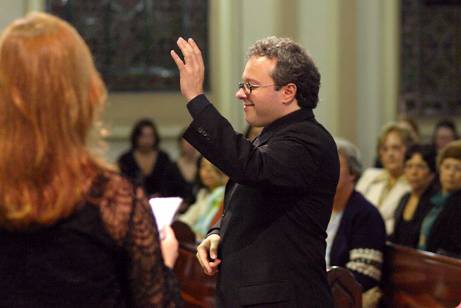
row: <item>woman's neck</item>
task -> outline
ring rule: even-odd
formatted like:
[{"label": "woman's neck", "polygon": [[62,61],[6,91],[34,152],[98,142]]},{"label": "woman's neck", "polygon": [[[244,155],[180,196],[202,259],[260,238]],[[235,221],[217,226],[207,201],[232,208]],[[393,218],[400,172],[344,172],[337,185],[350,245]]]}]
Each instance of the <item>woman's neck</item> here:
[{"label": "woman's neck", "polygon": [[399,170],[391,170],[393,171],[387,170],[387,171],[389,175],[389,183],[393,185],[394,184],[395,184],[402,175],[403,174],[403,170],[401,169],[397,169]]},{"label": "woman's neck", "polygon": [[157,149],[151,148],[138,148],[133,151],[138,155],[145,156],[151,155],[159,151],[155,150]]}]

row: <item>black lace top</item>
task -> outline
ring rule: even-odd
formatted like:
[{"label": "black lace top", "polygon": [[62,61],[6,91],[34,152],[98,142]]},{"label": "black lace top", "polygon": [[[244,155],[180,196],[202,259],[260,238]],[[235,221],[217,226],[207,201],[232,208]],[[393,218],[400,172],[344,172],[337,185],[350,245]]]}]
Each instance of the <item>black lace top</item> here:
[{"label": "black lace top", "polygon": [[0,307],[180,307],[179,288],[171,270],[164,265],[161,252],[158,231],[150,208],[140,189],[135,194],[133,186],[116,174],[106,174],[97,178],[86,198],[71,216],[54,225],[21,232],[0,231]]}]

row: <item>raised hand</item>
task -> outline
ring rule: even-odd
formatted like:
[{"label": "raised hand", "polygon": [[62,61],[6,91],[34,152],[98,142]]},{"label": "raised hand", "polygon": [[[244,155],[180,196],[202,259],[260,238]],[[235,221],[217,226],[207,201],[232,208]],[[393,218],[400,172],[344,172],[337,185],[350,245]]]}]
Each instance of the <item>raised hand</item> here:
[{"label": "raised hand", "polygon": [[183,54],[184,62],[173,49],[170,53],[178,68],[180,75],[180,86],[182,95],[189,101],[203,93],[204,72],[205,70],[203,59],[200,49],[196,44],[193,39],[189,38],[187,41],[180,37],[177,41],[177,44]]}]

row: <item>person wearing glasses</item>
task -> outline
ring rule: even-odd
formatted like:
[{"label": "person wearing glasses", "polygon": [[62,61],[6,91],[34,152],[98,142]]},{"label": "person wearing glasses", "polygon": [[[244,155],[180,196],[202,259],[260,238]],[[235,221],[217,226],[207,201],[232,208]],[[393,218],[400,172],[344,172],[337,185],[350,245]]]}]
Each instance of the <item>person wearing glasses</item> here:
[{"label": "person wearing glasses", "polygon": [[432,208],[428,211],[421,224],[417,248],[423,250],[458,258],[461,258],[461,233],[459,230],[461,223],[461,141],[457,140],[447,144],[440,152],[437,157],[437,166],[439,174],[440,189],[431,198]]},{"label": "person wearing glasses", "polygon": [[436,150],[430,145],[418,144],[414,144],[406,151],[404,161],[404,175],[411,188],[411,191],[403,195],[395,212],[395,224],[393,234],[388,238],[391,242],[413,248],[417,248],[419,233],[422,221],[433,206],[430,200],[436,191],[437,187],[436,179]]},{"label": "person wearing glasses", "polygon": [[330,289],[326,279],[325,248],[326,230],[330,217],[339,174],[338,154],[334,140],[329,133],[314,117],[313,110],[317,105],[320,82],[320,75],[312,59],[300,45],[287,38],[268,37],[257,41],[250,49],[247,61],[236,94],[249,125],[263,127],[261,134],[251,142],[235,131],[227,120],[219,114],[203,93],[204,67],[201,51],[192,39],[179,38],[177,43],[183,55],[183,60],[175,51],[170,52],[179,70],[181,92],[188,102],[187,107],[193,119],[184,136],[200,153],[231,178],[226,187],[223,215],[221,219],[209,232],[197,249],[197,257],[205,273],[211,275],[217,274],[217,307],[332,307],[333,303]]}]

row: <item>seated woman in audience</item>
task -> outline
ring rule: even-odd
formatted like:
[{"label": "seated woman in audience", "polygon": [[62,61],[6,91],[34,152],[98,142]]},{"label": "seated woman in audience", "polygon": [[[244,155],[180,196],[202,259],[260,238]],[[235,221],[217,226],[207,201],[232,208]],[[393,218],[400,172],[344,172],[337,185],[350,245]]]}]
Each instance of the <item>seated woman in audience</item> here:
[{"label": "seated woman in audience", "polygon": [[200,153],[188,142],[181,136],[184,134],[181,134],[178,139],[179,152],[180,154],[176,161],[176,165],[185,183],[186,187],[186,193],[185,202],[189,205],[195,202],[196,189],[197,183],[196,184],[198,169],[198,161],[200,157]]},{"label": "seated woman in audience", "polygon": [[432,141],[433,145],[437,152],[444,148],[447,144],[460,138],[459,137],[455,123],[453,121],[446,119],[438,121],[434,128],[432,136]]},{"label": "seated woman in audience", "polygon": [[156,126],[152,120],[148,119],[141,119],[135,125],[130,136],[131,147],[128,151],[122,154],[118,160],[118,163],[121,173],[135,184],[143,187],[145,192],[148,196],[165,197],[177,196],[184,197],[188,194],[186,184],[176,166],[170,159],[167,153],[159,149],[160,138]]},{"label": "seated woman in audience", "polygon": [[199,167],[199,181],[202,187],[198,192],[196,202],[190,206],[186,213],[178,217],[178,220],[182,221],[189,225],[196,235],[196,240],[202,240],[206,235],[209,229],[221,216],[224,194],[225,185],[228,179],[226,175],[224,174],[210,162],[204,158],[201,157]]},{"label": "seated woman in audience", "polygon": [[397,125],[410,131],[413,136],[414,142],[420,142],[421,137],[419,127],[415,119],[409,117],[403,116],[397,121]]},{"label": "seated woman in audience", "polygon": [[461,258],[461,234],[460,230],[461,222],[461,141],[455,141],[445,146],[438,155],[437,162],[439,173],[440,191],[434,195],[431,199],[433,206],[424,219],[422,223],[419,237],[418,248],[420,249]]},{"label": "seated woman in audience", "polygon": [[[327,241],[326,260],[327,266],[340,266],[348,268],[354,275],[356,279],[362,286],[365,293],[369,290],[378,286],[380,281],[386,235],[384,222],[378,210],[358,192],[354,190],[354,186],[362,171],[362,166],[360,162],[358,149],[348,141],[341,139],[335,139],[338,149],[340,165],[340,174],[335,197],[333,203],[333,212],[327,228]],[[369,294],[375,293],[373,289]]]},{"label": "seated woman in audience", "polygon": [[[409,131],[412,136],[410,137],[412,138],[414,143],[418,143],[421,138],[419,128],[417,123],[414,119],[404,116],[403,115],[395,124],[398,126]],[[374,165],[375,168],[383,168],[383,166],[380,160],[379,155],[377,155]],[[378,152],[379,154],[379,149]]]},{"label": "seated woman in audience", "polygon": [[388,235],[393,232],[394,224],[394,215],[400,199],[406,193],[411,190],[403,174],[404,168],[404,157],[406,150],[414,141],[412,133],[406,129],[394,123],[392,123],[384,127],[384,128],[378,140],[378,147],[379,156],[384,168],[382,169],[372,168],[368,168],[359,180],[356,187],[357,191],[361,192],[370,202],[378,208],[386,224],[386,231]]},{"label": "seated woman in audience", "polygon": [[34,13],[10,23],[0,38],[0,248],[0,307],[175,307],[180,304],[178,288],[172,271],[177,255],[178,244],[171,228],[166,228],[160,242],[154,218],[142,191],[135,190],[131,184],[118,175],[107,165],[92,155],[87,146],[90,131],[104,106],[106,95],[105,87],[95,68],[88,48],[75,29],[62,20],[44,13]]},{"label": "seated woman in audience", "polygon": [[422,220],[426,215],[432,206],[430,199],[434,193],[435,187],[434,180],[436,172],[435,159],[436,159],[435,152],[432,146],[415,144],[408,149],[405,156],[405,169],[404,174],[411,188],[411,192],[406,193],[401,199],[395,214],[395,224],[394,231],[390,238],[392,242],[413,248],[417,248],[419,233]]}]

